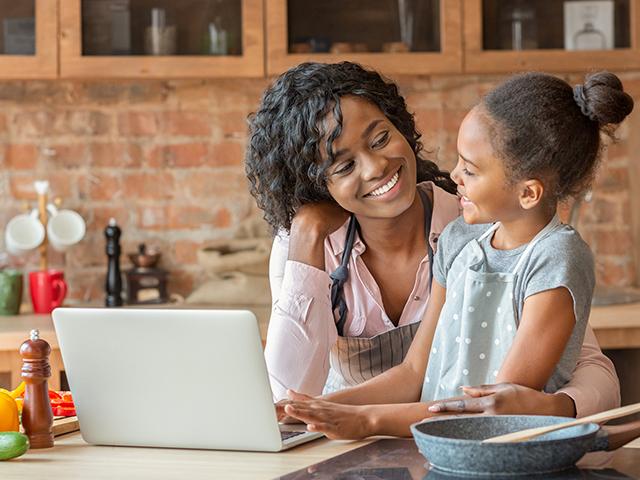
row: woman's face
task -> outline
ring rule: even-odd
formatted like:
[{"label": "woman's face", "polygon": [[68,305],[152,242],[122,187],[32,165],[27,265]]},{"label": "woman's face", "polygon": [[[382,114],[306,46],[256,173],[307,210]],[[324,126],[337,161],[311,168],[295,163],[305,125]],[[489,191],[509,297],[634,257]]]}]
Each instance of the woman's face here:
[{"label": "woman's face", "polygon": [[458,158],[457,165],[451,173],[451,177],[458,186],[458,193],[461,198],[464,221],[470,224],[478,224],[509,220],[521,213],[519,198],[516,186],[510,186],[507,181],[503,162],[496,154],[492,145],[486,117],[480,108],[476,107],[467,114],[460,127],[457,140]]},{"label": "woman's face", "polygon": [[[340,104],[343,118],[341,135],[333,142],[334,162],[327,170],[327,186],[331,195],[342,208],[357,215],[376,218],[395,218],[409,208],[414,200],[416,189],[416,160],[414,152],[405,138],[386,117],[379,108],[372,103],[356,96],[347,96],[342,98]],[[325,132],[332,132],[336,125],[335,120],[331,114],[325,119]]]}]

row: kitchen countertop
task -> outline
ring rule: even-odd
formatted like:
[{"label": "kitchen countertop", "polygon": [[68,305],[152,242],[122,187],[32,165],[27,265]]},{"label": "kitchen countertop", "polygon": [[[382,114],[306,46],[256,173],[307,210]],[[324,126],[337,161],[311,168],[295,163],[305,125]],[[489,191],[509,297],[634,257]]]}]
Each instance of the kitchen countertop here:
[{"label": "kitchen countertop", "polygon": [[[412,440],[386,439],[373,444],[369,441],[347,442],[320,439],[282,453],[265,453],[147,448],[91,446],[84,442],[78,432],[56,438],[56,445],[53,449],[33,450],[17,459],[2,463],[1,478],[21,480],[49,478],[80,479],[152,479],[156,480],[182,478],[191,480],[220,478],[229,479],[269,479],[284,476],[288,479],[319,478],[330,478],[346,470],[356,468],[363,474],[365,469],[375,469],[379,473],[383,470],[397,475],[389,478],[413,480],[422,479],[427,471]],[[636,442],[637,448],[625,447],[608,456],[604,465],[601,461],[599,467],[605,466],[635,478],[640,478],[640,443]],[[353,450],[367,445],[371,447],[358,453]],[[382,476],[374,477],[366,476],[357,478],[386,478]],[[402,476],[397,476],[398,470],[405,470]],[[332,458],[346,453],[342,458]],[[319,463],[331,458],[331,462]],[[436,475],[430,472],[428,479]],[[605,478],[630,478],[626,477],[607,477]],[[574,478],[592,478],[582,476]]]}]

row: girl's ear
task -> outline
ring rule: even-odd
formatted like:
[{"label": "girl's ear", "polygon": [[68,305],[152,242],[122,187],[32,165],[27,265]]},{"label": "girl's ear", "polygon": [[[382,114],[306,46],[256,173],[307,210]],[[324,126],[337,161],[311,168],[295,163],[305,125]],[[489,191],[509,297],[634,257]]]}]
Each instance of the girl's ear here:
[{"label": "girl's ear", "polygon": [[532,179],[521,182],[519,202],[523,209],[528,210],[533,208],[540,204],[544,193],[544,186],[541,181],[535,179]]}]

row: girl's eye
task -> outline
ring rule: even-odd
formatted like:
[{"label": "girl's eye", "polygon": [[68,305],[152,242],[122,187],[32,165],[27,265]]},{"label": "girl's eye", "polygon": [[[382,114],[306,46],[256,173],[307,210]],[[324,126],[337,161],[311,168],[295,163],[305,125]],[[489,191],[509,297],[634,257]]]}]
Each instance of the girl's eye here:
[{"label": "girl's eye", "polygon": [[334,176],[335,174],[340,175],[345,174],[349,172],[353,169],[354,163],[353,161],[346,161],[333,171]]},{"label": "girl's eye", "polygon": [[468,168],[463,168],[463,173],[468,176],[473,176],[474,174],[467,169]]},{"label": "girl's eye", "polygon": [[372,148],[379,148],[385,146],[389,139],[389,132],[385,131],[381,135],[377,137],[372,146]]}]

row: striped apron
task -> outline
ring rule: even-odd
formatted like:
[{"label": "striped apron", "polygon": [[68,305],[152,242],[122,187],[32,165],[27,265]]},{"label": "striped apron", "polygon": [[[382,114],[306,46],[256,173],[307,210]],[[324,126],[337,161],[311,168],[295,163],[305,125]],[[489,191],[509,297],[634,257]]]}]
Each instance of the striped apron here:
[{"label": "striped apron", "polygon": [[[343,335],[347,309],[342,293],[342,287],[348,277],[348,265],[358,224],[356,218],[352,214],[347,233],[347,238],[341,260],[341,264],[331,275],[332,282],[331,297],[334,315],[338,318],[336,325],[338,337],[330,352],[330,367],[328,377],[322,394],[330,393],[360,384],[401,363],[406,355],[419,326],[420,321],[392,329],[372,337],[347,337]],[[418,189],[424,207],[425,217],[425,224],[431,283],[433,256],[433,252],[429,242],[432,211],[431,201],[425,191]]]}]

